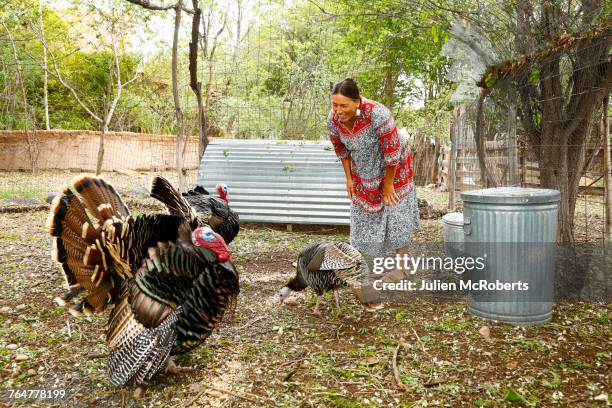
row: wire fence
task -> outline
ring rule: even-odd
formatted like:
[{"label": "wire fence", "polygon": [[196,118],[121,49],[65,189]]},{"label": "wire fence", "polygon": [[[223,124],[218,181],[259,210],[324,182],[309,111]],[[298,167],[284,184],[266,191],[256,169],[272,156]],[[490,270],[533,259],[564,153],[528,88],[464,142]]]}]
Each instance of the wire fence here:
[{"label": "wire fence", "polygon": [[[451,146],[442,150],[439,181],[458,194],[452,194],[450,207],[459,206],[460,192],[478,188],[502,186],[515,186],[553,188],[559,189],[567,200],[561,204],[560,211],[566,206],[575,239],[581,241],[597,241],[606,239],[606,193],[605,180],[611,166],[604,159],[609,138],[607,98],[603,98],[609,89],[595,84],[609,60],[610,31],[583,43],[577,42],[571,47],[561,48],[556,52],[540,52],[541,58],[526,58],[503,65],[515,67],[505,73],[489,69],[485,82],[491,78],[491,85],[481,83],[480,95],[473,103],[465,104],[456,110],[451,133]],[[584,101],[601,101],[605,102],[590,106]]]},{"label": "wire fence", "polygon": [[[610,29],[584,31],[594,33],[592,39],[583,33],[569,38],[561,36],[551,47],[525,51],[524,57],[489,69],[481,80],[480,95],[457,109],[448,135],[440,135],[433,143],[409,130],[415,157],[415,180],[417,184],[450,193],[450,208],[460,208],[462,191],[493,186],[563,187],[571,197],[570,210],[575,239],[590,241],[604,239],[606,219],[604,183],[609,167],[604,160],[604,146],[609,134],[602,124],[609,108],[601,105],[592,110],[578,108],[590,100],[599,100],[608,90],[593,79],[601,73],[602,64],[609,63]],[[329,108],[330,84],[343,78],[367,73],[368,66],[363,64],[329,65],[338,35],[333,20],[323,20],[320,14],[291,16],[302,23],[283,26],[272,16],[279,8],[269,0],[251,3],[254,14],[236,25],[231,33],[221,22],[210,19],[198,76],[202,81],[203,102],[208,136],[243,139],[326,139],[325,121]],[[55,142],[55,150],[45,134],[30,131],[0,159],[0,169],[22,171],[38,167],[35,177],[11,177],[6,173],[0,183],[0,198],[41,197],[66,181],[72,171],[91,171],[97,159],[96,136],[74,135]],[[121,181],[127,191],[144,191],[153,172],[163,172],[174,180],[174,143],[167,140],[159,153],[153,146],[159,142],[152,136],[138,145],[125,139],[110,141],[105,154],[107,176]],[[170,80],[146,72],[141,80],[148,85],[138,93],[127,90],[109,127],[114,130],[160,133],[176,126],[170,94]],[[19,61],[0,61],[4,79],[0,89],[0,127],[21,128],[19,118],[21,106],[16,70],[35,70],[39,68],[32,48],[22,47]],[[182,65],[179,80],[179,94],[185,116],[187,183],[196,182],[198,161],[193,159],[198,131],[197,102],[190,89],[187,69]],[[59,117],[75,110],[75,101],[53,101],[51,108]],[[496,51],[517,46],[503,41],[504,31],[489,33]],[[28,33],[12,38],[18,44],[31,42],[37,38]],[[131,112],[137,109],[148,112],[148,117],[139,119]],[[10,37],[0,34],[0,46],[8,48]],[[33,127],[41,127],[41,113],[38,109]],[[61,173],[57,178],[45,170],[52,168]],[[508,19],[503,13],[496,13],[495,19]],[[61,159],[63,166],[47,164]],[[19,157],[25,164],[11,165]],[[76,46],[64,58],[80,50]]]}]

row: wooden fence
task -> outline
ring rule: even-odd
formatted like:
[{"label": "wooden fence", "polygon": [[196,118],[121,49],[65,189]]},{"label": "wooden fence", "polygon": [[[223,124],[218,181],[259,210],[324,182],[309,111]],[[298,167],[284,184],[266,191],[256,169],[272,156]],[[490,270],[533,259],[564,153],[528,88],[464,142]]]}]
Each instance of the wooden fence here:
[{"label": "wooden fence", "polygon": [[[475,144],[465,144],[456,151],[455,178],[455,190],[460,191],[482,188],[484,187],[481,178]],[[487,167],[499,185],[507,186],[514,184],[509,181],[510,153],[505,141],[485,141]],[[518,172],[519,184],[523,186],[530,186],[535,187],[540,186],[540,176],[538,162],[523,148],[519,148],[517,153],[519,165]],[[603,149],[600,149],[587,173],[581,178],[580,187],[581,191],[590,194],[603,195]],[[451,174],[451,148],[447,145],[443,145],[440,150],[440,155],[436,159],[439,165],[437,184],[449,189]],[[586,154],[588,158],[597,146],[588,144]]]}]

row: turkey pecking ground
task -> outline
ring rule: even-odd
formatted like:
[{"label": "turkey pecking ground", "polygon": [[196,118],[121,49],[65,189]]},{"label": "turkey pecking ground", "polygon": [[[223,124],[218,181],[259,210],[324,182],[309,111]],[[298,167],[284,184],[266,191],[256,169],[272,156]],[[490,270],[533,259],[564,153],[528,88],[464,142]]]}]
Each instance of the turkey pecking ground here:
[{"label": "turkey pecking ground", "polygon": [[[348,238],[346,233],[320,235],[315,232],[289,232],[248,224],[230,246],[240,274],[241,288],[235,320],[224,323],[203,345],[178,362],[195,367],[195,372],[176,376],[156,377],[150,385],[122,400],[119,390],[109,385],[105,370],[107,355],[103,338],[104,315],[76,319],[52,304],[52,298],[61,292],[62,277],[49,255],[50,238],[44,227],[47,211],[0,214],[0,405],[33,406],[32,400],[10,398],[10,390],[56,389],[66,390],[65,398],[40,402],[37,406],[121,406],[292,407],[509,406],[513,404],[547,406],[605,406],[610,391],[609,374],[612,370],[610,315],[612,310],[609,304],[556,304],[552,323],[543,326],[523,328],[485,322],[468,316],[464,303],[446,304],[417,301],[403,305],[394,305],[378,313],[366,313],[346,291],[340,292],[342,317],[334,317],[331,295],[323,303],[321,318],[310,314],[315,299],[310,291],[297,295],[294,304],[280,307],[275,294],[296,271],[292,265],[300,249],[317,241]],[[414,239],[420,242],[440,240],[441,220],[426,220]]]}]

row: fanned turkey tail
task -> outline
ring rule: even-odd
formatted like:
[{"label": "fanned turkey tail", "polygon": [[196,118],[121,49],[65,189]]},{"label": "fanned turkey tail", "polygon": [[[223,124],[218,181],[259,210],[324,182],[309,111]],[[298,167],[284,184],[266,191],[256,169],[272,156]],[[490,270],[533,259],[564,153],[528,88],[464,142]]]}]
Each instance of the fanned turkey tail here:
[{"label": "fanned turkey tail", "polygon": [[[53,238],[53,258],[60,263],[70,290],[61,297],[55,298],[58,304],[69,307],[69,312],[74,315],[89,314],[93,311],[100,312],[108,306],[117,290],[119,279],[111,274],[110,260],[104,250],[102,242],[101,225],[104,220],[115,218],[123,219],[129,215],[129,210],[113,187],[98,177],[82,176],[73,180],[72,188],[67,188],[53,200],[48,222],[50,234]],[[85,296],[73,305],[69,303],[86,290]]]},{"label": "fanned turkey tail", "polygon": [[[168,180],[160,176],[155,176],[152,181],[150,192],[150,196],[158,200],[164,204],[168,210],[170,214],[180,215],[190,220],[190,224],[195,221],[196,215],[191,206],[171,184]],[[191,226],[195,228],[196,224]]]},{"label": "fanned turkey tail", "polygon": [[[133,277],[149,247],[157,245],[157,241],[175,241],[180,234],[190,238],[190,231],[183,218],[177,215],[149,214],[142,215],[135,218],[129,215],[129,210],[113,187],[102,179],[95,176],[80,176],[54,200],[49,217],[49,230],[53,240],[53,258],[61,264],[69,289],[67,293],[55,300],[61,305],[68,306],[71,314],[78,315],[82,313],[101,312],[110,304],[114,302],[124,279]],[[73,306],[69,306],[70,302],[86,290],[84,297]]]},{"label": "fanned turkey tail", "polygon": [[226,202],[216,197],[210,196],[207,190],[201,186],[196,186],[185,193],[181,194],[173,187],[169,181],[160,176],[155,176],[152,181],[150,195],[164,204],[168,210],[170,214],[180,215],[188,219],[192,229],[208,225],[222,236],[228,245],[239,233],[240,227],[239,217],[236,212],[232,210]]}]

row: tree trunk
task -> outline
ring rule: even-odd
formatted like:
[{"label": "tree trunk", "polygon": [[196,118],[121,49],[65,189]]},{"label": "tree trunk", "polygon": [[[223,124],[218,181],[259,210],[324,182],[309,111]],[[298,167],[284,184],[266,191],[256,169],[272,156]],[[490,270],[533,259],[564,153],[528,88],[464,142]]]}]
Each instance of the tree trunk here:
[{"label": "tree trunk", "polygon": [[21,64],[18,57],[16,45],[11,33],[3,20],[0,20],[7,34],[9,40],[11,44],[16,75],[20,87],[22,99],[24,115],[24,131],[26,135],[26,141],[28,146],[28,150],[32,174],[36,175],[38,154],[36,137],[33,139],[30,133],[30,121],[32,121],[32,129],[35,135],[35,128],[36,126],[34,122],[35,118],[34,115],[31,115],[25,85],[23,79],[21,68]]},{"label": "tree trunk", "polygon": [[605,96],[603,104],[603,110],[601,124],[601,131],[604,138],[604,161],[603,170],[604,174],[605,214],[605,223],[604,232],[606,241],[611,242],[612,240],[612,167],[610,153],[609,122],[608,124],[608,111],[609,97]]},{"label": "tree trunk", "polygon": [[99,142],[99,146],[97,158],[96,171],[96,176],[101,174],[104,155],[105,137],[108,130],[108,126],[106,118],[104,118],[104,121],[101,127],[101,132]]},{"label": "tree trunk", "polygon": [[385,104],[389,110],[393,110],[394,96],[394,78],[392,73],[390,69],[386,72],[385,81]]},{"label": "tree trunk", "polygon": [[438,159],[439,152],[440,150],[440,139],[439,137],[435,137],[435,141],[433,153],[431,166],[430,169],[430,178],[429,176],[430,183],[435,183],[437,179]]},{"label": "tree trunk", "polygon": [[[48,77],[47,50],[44,46],[42,47],[43,53],[43,73],[44,77],[43,90],[43,95],[45,118],[45,129],[50,130],[49,108],[48,105]],[[43,15],[42,0],[38,0],[39,14],[39,21],[40,29],[44,36],[44,26]]]},{"label": "tree trunk", "polygon": [[509,102],[507,132],[508,142],[507,146],[508,150],[508,180],[510,185],[514,186],[518,186],[520,182],[519,177],[518,155],[517,136],[517,125],[516,118],[517,114],[516,107],[516,92],[513,88],[509,93],[510,104]]},{"label": "tree trunk", "polygon": [[489,91],[483,89],[477,103],[476,124],[475,123],[474,138],[475,140],[482,186],[486,188],[495,187],[496,183],[488,170],[485,159],[486,152],[485,151],[485,142],[483,132],[484,111],[483,107],[484,101]]},{"label": "tree trunk", "polygon": [[449,202],[448,207],[451,212],[455,211],[455,201],[456,179],[456,171],[457,153],[459,134],[463,125],[463,116],[465,112],[463,107],[459,107],[455,109],[453,121],[451,125],[450,138],[451,147],[449,160],[448,179]]},{"label": "tree trunk", "polygon": [[191,40],[189,44],[189,60],[190,86],[196,97],[197,102],[198,134],[198,156],[201,161],[209,141],[207,135],[206,117],[204,112],[202,100],[201,83],[198,79],[198,71],[197,67],[198,59],[198,48],[200,33],[199,29],[200,27],[201,11],[198,0],[192,0],[192,4],[194,9],[194,13],[192,17],[192,23]]},{"label": "tree trunk", "polygon": [[213,38],[211,38],[211,23],[212,7],[209,12],[207,21],[205,22],[202,18],[202,24],[204,25],[203,46],[203,51],[207,64],[207,77],[205,98],[202,110],[204,117],[207,117],[210,108],[213,88],[214,61],[213,61],[219,38],[227,26],[227,21],[229,10],[229,3],[228,1],[222,25]]},{"label": "tree trunk", "polygon": [[175,164],[178,177],[179,187],[179,191],[186,191],[186,186],[185,175],[183,169],[183,165],[184,159],[183,155],[184,133],[184,122],[183,115],[180,103],[178,88],[178,45],[181,17],[182,1],[179,1],[175,7],[175,17],[173,41],[172,54],[172,90],[175,109],[175,113],[177,124],[177,134],[175,155],[176,159]]}]

